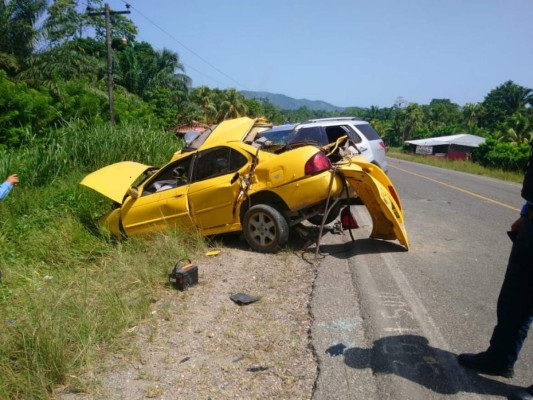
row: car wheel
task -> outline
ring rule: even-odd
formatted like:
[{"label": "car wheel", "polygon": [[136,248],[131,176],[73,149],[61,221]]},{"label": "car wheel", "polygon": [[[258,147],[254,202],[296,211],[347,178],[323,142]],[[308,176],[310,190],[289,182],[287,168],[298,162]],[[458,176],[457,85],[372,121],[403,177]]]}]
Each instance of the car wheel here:
[{"label": "car wheel", "polygon": [[242,228],[246,240],[253,250],[264,253],[269,253],[276,252],[279,248],[285,244],[288,239],[289,233],[289,228],[288,223],[284,216],[276,209],[269,205],[263,204],[253,206],[245,213]]},{"label": "car wheel", "polygon": [[[338,217],[341,210],[341,204],[339,201],[330,212],[326,218],[325,223],[326,225],[331,223],[332,222]],[[308,223],[309,222],[314,225],[320,226],[322,223],[323,214],[318,214],[308,219]]]}]

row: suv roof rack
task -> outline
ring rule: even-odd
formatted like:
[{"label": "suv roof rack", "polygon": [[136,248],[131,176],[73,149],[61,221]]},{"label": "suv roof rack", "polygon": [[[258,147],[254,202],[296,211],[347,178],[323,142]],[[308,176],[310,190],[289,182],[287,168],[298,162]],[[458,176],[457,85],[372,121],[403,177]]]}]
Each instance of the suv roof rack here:
[{"label": "suv roof rack", "polygon": [[327,118],[310,119],[301,123],[312,123],[328,121],[346,121],[350,120],[355,121],[364,121],[363,119],[356,117],[331,117]]}]

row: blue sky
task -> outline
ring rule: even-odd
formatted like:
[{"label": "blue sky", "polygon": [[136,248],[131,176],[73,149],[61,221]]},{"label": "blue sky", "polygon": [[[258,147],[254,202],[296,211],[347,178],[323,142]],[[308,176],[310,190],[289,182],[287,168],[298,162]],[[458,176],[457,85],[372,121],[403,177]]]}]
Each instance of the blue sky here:
[{"label": "blue sky", "polygon": [[[390,107],[400,95],[409,102],[427,104],[434,98],[447,98],[461,105],[471,102],[481,102],[488,92],[508,80],[533,89],[533,0],[271,0],[267,1],[241,0],[197,0],[191,1],[161,0],[131,0],[132,12],[129,16],[139,28],[138,40],[148,41],[157,49],[167,48],[178,53],[194,86],[205,85],[212,87],[264,91],[283,94],[291,97],[326,101],[337,106]],[[113,10],[125,10],[124,0],[107,0]]]}]

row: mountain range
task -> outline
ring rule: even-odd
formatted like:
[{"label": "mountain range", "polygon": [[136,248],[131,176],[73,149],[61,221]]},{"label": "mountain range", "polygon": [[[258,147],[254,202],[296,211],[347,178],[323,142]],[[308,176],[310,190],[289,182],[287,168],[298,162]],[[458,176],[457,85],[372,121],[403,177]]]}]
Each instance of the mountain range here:
[{"label": "mountain range", "polygon": [[247,98],[254,98],[263,102],[266,99],[277,108],[285,110],[296,110],[304,106],[313,111],[337,111],[341,112],[345,109],[342,107],[335,106],[324,101],[303,99],[297,99],[284,95],[261,91],[248,91],[244,90],[240,92]]}]

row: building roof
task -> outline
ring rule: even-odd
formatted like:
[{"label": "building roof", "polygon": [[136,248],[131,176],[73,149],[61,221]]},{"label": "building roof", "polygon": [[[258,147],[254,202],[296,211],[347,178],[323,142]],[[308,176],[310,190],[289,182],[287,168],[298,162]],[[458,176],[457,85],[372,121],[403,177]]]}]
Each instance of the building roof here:
[{"label": "building roof", "polygon": [[419,146],[428,146],[449,145],[453,144],[458,145],[469,147],[478,147],[480,143],[484,143],[486,139],[482,137],[469,134],[464,133],[460,134],[423,139],[406,141],[407,143]]},{"label": "building roof", "polygon": [[199,132],[200,133],[206,130],[209,126],[209,125],[198,122],[193,120],[191,123],[187,124],[181,124],[174,127],[173,129],[175,133],[180,135],[184,135],[188,132],[193,131]]}]

